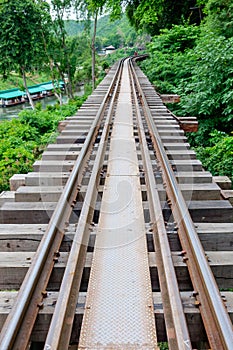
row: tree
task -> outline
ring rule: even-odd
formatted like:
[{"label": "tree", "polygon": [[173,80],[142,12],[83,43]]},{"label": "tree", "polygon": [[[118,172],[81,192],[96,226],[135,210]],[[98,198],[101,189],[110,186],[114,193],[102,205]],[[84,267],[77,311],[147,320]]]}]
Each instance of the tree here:
[{"label": "tree", "polygon": [[[69,98],[73,98],[73,80],[75,69],[75,67],[72,67],[70,56],[73,52],[74,46],[69,44],[67,38],[67,34],[66,32],[64,19],[67,11],[71,8],[71,0],[51,0],[51,2],[54,19],[53,23],[54,37],[51,55],[53,58],[53,64],[59,73],[62,79],[65,83],[65,87],[66,93]],[[68,82],[66,84],[66,74],[68,78]]]},{"label": "tree", "polygon": [[32,108],[34,109],[34,105],[27,86],[26,74],[42,67],[47,60],[44,50],[44,42],[43,38],[47,38],[49,35],[49,25],[50,17],[48,9],[48,4],[31,0],[26,0],[23,2],[19,0],[9,0],[9,1],[1,3],[0,16],[1,37],[0,40],[0,55],[1,59],[0,64],[0,71],[5,78],[14,70],[19,72],[23,78],[25,90]]},{"label": "tree", "polygon": [[109,4],[114,18],[119,15],[121,5],[125,5],[123,6],[126,7],[126,13],[129,18],[132,25],[138,30],[146,31],[152,35],[159,34],[160,29],[170,28],[175,24],[181,24],[185,20],[189,20],[190,23],[194,23],[199,24],[201,19],[200,13],[201,9],[200,7],[196,5],[196,0],[176,0],[178,1],[170,0],[120,0],[116,1],[112,0],[109,0]]},{"label": "tree", "polygon": [[205,11],[207,15],[206,24],[211,30],[212,31],[219,35],[223,35],[227,38],[229,38],[233,36],[233,4],[232,0],[209,0],[206,5],[205,10]]},{"label": "tree", "polygon": [[106,0],[88,0],[84,1],[80,0],[82,1],[75,1],[75,6],[77,14],[80,14],[85,17],[88,22],[92,18],[94,22],[92,40],[91,39],[92,59],[92,86],[93,90],[95,89],[96,77],[95,69],[96,63],[96,49],[95,45],[96,41],[96,36],[97,26],[98,16],[99,16],[103,13],[104,7],[106,4]]}]

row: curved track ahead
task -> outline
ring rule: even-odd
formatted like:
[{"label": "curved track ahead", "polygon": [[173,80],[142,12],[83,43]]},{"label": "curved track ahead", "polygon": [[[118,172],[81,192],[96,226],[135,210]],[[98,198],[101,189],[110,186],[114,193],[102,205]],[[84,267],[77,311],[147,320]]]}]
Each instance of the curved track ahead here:
[{"label": "curved track ahead", "polygon": [[[170,349],[231,349],[233,343],[232,324],[232,293],[227,292],[221,295],[218,288],[226,289],[233,285],[229,270],[232,265],[232,223],[233,211],[230,203],[221,199],[221,190],[212,180],[211,175],[203,170],[200,163],[190,149],[179,121],[169,112],[144,75],[130,58],[114,66],[107,76],[75,116],[66,120],[56,144],[48,146],[41,160],[34,164],[34,172],[25,176],[25,186],[19,187],[14,194],[14,202],[5,201],[0,209],[0,241],[2,240],[0,256],[5,275],[1,279],[1,310],[8,309],[9,317],[2,316],[2,330],[0,338],[0,349],[26,349],[36,345],[46,349],[67,349],[71,346],[76,349],[157,349],[159,341],[167,340]],[[15,268],[5,266],[9,254],[15,262]],[[19,292],[7,291],[20,288]],[[215,259],[220,264],[211,264]]]}]

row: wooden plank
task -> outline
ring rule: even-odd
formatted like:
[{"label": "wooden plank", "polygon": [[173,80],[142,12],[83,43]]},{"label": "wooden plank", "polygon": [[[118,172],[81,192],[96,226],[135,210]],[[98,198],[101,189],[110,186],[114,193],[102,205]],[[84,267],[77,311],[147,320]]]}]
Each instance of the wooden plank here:
[{"label": "wooden plank", "polygon": [[196,159],[196,153],[192,150],[170,150],[166,152],[168,156],[169,159],[174,160],[181,160]]},{"label": "wooden plank", "polygon": [[35,172],[62,172],[60,173],[67,172],[71,172],[74,165],[74,161],[70,160],[58,161],[51,161],[38,160],[33,164],[33,168]]},{"label": "wooden plank", "polygon": [[181,127],[184,131],[185,132],[197,132],[198,130],[198,122],[196,121],[197,122],[193,121],[182,121],[180,125]]},{"label": "wooden plank", "polygon": [[[233,225],[230,223],[195,223],[196,230],[204,250],[209,251],[233,251]],[[171,247],[173,251],[177,251],[182,249],[179,240],[177,232],[171,229],[168,232],[168,237]]]},{"label": "wooden plank", "polygon": [[192,218],[194,222],[223,222],[221,223],[233,222],[233,209],[229,202],[222,200],[210,200],[208,201],[191,201],[189,204],[189,210],[191,214]]},{"label": "wooden plank", "polygon": [[231,180],[226,176],[213,176],[213,181],[217,184],[218,184],[219,187],[224,190],[230,190],[232,185],[231,182]]},{"label": "wooden plank", "polygon": [[[15,193],[15,202],[38,202],[40,201],[45,202],[54,202],[58,201],[62,192],[63,188],[62,186],[28,186],[26,187],[20,187]],[[211,183],[209,184],[180,184],[180,188],[186,201],[191,200],[215,200],[220,199],[220,190],[216,184]],[[166,200],[166,194],[162,185],[158,185],[158,189],[161,200]],[[77,200],[82,199],[87,189],[87,186],[82,186],[79,192]],[[141,185],[141,189],[144,202],[147,197],[147,189],[145,185]],[[102,186],[98,186],[98,192],[102,195],[104,187]]]},{"label": "wooden plank", "polygon": [[189,143],[185,142],[181,142],[179,143],[165,143],[163,144],[165,149],[169,151],[176,150],[186,150],[190,149],[190,147]]},{"label": "wooden plank", "polygon": [[176,139],[178,139],[184,135],[184,131],[180,129],[173,129],[175,130],[169,129],[171,130],[158,130],[159,132],[159,136],[160,134],[161,138],[167,137],[171,137],[174,136],[178,138]]},{"label": "wooden plank", "polygon": [[221,194],[223,198],[223,199],[228,200],[231,204],[233,207],[233,190],[221,190]]},{"label": "wooden plank", "polygon": [[25,184],[25,178],[26,174],[14,174],[10,179],[10,190],[12,191],[16,191],[18,187],[26,185]]},{"label": "wooden plank", "polygon": [[49,144],[46,149],[46,151],[72,151],[79,152],[81,149],[83,145],[81,144],[74,144],[70,143],[72,144]]},{"label": "wooden plank", "polygon": [[190,149],[190,144],[187,142],[173,143],[175,142],[167,143],[166,142],[163,144],[164,148],[168,151],[177,150],[186,150]]},{"label": "wooden plank", "polygon": [[176,178],[178,182],[178,183],[182,184],[189,183],[212,183],[212,176],[210,172],[204,171],[197,171],[193,172],[187,171],[179,171],[175,172],[175,174]]},{"label": "wooden plank", "polygon": [[159,132],[163,131],[174,132],[179,132],[180,130],[179,124],[177,123],[170,123],[168,120],[167,123],[164,119],[163,123],[157,123],[156,121],[156,125]]},{"label": "wooden plank", "polygon": [[3,203],[8,202],[14,202],[15,200],[15,191],[4,191],[0,193],[0,207]]},{"label": "wooden plank", "polygon": [[[14,202],[10,203],[4,203],[0,209],[0,223],[11,224],[21,223],[24,224],[40,224],[47,223],[56,205],[54,202],[43,202],[45,203],[37,202]],[[233,210],[232,206],[228,201],[222,200],[213,200],[195,201],[193,200],[188,203],[189,211],[194,222],[233,222]],[[77,214],[79,215],[82,204],[78,202],[75,206],[74,210],[71,216],[71,223],[72,223],[78,220]],[[170,215],[170,209],[166,203],[162,203],[163,212],[166,221],[169,221]],[[145,221],[150,222],[149,211],[149,206],[147,202],[143,202]],[[95,207],[96,211],[94,215],[98,215],[101,203],[97,202]]]},{"label": "wooden plank", "polygon": [[86,135],[83,135],[83,134],[79,136],[64,136],[66,135],[62,136],[58,136],[56,140],[56,143],[59,144],[68,144],[72,143],[77,144],[84,143],[86,138]]},{"label": "wooden plank", "polygon": [[165,143],[174,143],[187,142],[187,137],[185,136],[178,136],[180,137],[169,135],[160,135],[161,137],[162,142]]},{"label": "wooden plank", "polygon": [[188,201],[192,200],[192,201],[213,200],[220,200],[220,191],[219,187],[215,184],[211,183],[207,184],[179,184],[179,187],[182,192],[183,195],[185,200]]},{"label": "wooden plank", "polygon": [[202,165],[200,161],[196,159],[190,159],[192,160],[187,159],[189,160],[170,160],[170,164],[171,164],[173,168],[175,168],[176,171],[183,171],[181,172],[188,171],[201,171],[202,169]]},{"label": "wooden plank", "polygon": [[43,153],[42,160],[45,161],[51,161],[49,160],[55,161],[60,160],[58,161],[71,160],[75,160],[77,159],[80,152],[78,151],[72,151],[69,150],[65,151],[44,151]]},{"label": "wooden plank", "polygon": [[15,201],[18,202],[57,202],[59,199],[64,188],[63,186],[27,186],[25,187],[20,187],[15,193]]},{"label": "wooden plank", "polygon": [[[5,290],[18,289],[20,286],[34,256],[34,252],[0,252],[0,289]],[[232,288],[233,278],[233,252],[223,251],[225,252],[217,252],[210,251],[206,253],[212,270],[214,274],[219,287],[223,289]],[[181,290],[187,290],[187,288],[192,288],[190,281],[186,264],[183,262],[183,258],[179,252],[172,252],[173,260]],[[69,252],[61,252],[58,261],[55,266],[48,289],[55,288],[55,291],[61,281],[68,257]],[[152,285],[154,291],[158,291],[159,286],[154,252],[149,252],[149,264],[151,273]],[[93,253],[89,252],[87,254],[85,266],[85,276],[84,276],[82,288],[86,288],[88,281],[93,255]]]},{"label": "wooden plank", "polygon": [[67,137],[66,136],[78,137],[83,135],[87,135],[89,130],[89,128],[82,128],[81,130],[81,126],[80,128],[68,130],[66,129],[60,134],[61,138],[63,136]]},{"label": "wooden plank", "polygon": [[[22,225],[14,224],[0,224],[0,252],[28,251],[31,252],[36,250],[47,226],[46,224],[26,224]],[[233,225],[230,223],[195,223],[196,229],[203,246],[204,250],[211,251],[233,251]],[[64,252],[68,252],[71,246],[76,225],[70,225],[66,230],[61,249]],[[171,229],[168,229],[168,236],[172,251],[179,251],[181,248],[178,237],[177,232],[173,231],[171,226]],[[90,236],[89,249],[94,248],[95,233],[94,229]],[[148,231],[147,236],[149,245],[150,246],[149,251],[152,251],[153,247],[153,237]]]},{"label": "wooden plank", "polygon": [[[232,288],[233,280],[233,252],[215,252],[211,251],[206,253],[210,266],[219,288],[222,289],[227,289]],[[183,262],[183,258],[180,252],[172,252],[172,257],[176,272],[178,282],[180,290],[192,290],[192,283],[191,283],[186,264]],[[156,265],[155,260],[155,253],[151,252],[149,254],[151,277],[153,291],[159,291],[158,277]]]},{"label": "wooden plank", "polygon": [[48,222],[55,208],[56,204],[50,202],[46,203],[36,202],[26,203],[28,202],[21,202],[9,203],[5,202],[0,209],[0,223],[10,224],[14,223],[23,224],[31,223],[29,224],[44,224]]},{"label": "wooden plank", "polygon": [[163,103],[176,103],[180,102],[180,96],[176,94],[161,94],[160,96],[162,100]]},{"label": "wooden plank", "polygon": [[[47,228],[47,224],[22,224],[24,225],[16,224],[0,224],[0,252],[35,252]],[[65,252],[69,252],[72,244],[74,232],[76,228],[76,224],[68,226],[65,232],[64,238],[61,246],[60,251]],[[89,244],[90,245],[89,250],[94,246],[94,243],[95,235],[91,234],[91,238]]]},{"label": "wooden plank", "polygon": [[[196,342],[206,340],[205,337],[200,315],[198,308],[195,307],[195,299],[191,291],[181,292],[181,298],[191,336],[191,341]],[[53,314],[58,296],[58,292],[48,292],[43,304],[43,309],[40,310],[33,332],[31,340],[37,342],[45,342],[47,331]],[[164,325],[164,319],[162,299],[160,292],[154,292],[153,295],[155,317],[158,333],[158,341],[166,341],[166,333]],[[0,293],[0,328],[2,328],[4,322],[17,296],[17,291],[5,291]],[[84,312],[86,299],[86,292],[80,292],[78,298],[76,310],[73,330],[71,340],[73,342],[78,342],[79,334],[79,330],[81,326],[82,316]],[[233,292],[222,292],[221,294],[226,301],[225,304],[232,321],[233,319]]]},{"label": "wooden plank", "polygon": [[28,186],[64,186],[66,183],[70,175],[70,172],[44,172],[40,173],[38,172],[31,172],[26,175],[25,180],[25,185]]}]

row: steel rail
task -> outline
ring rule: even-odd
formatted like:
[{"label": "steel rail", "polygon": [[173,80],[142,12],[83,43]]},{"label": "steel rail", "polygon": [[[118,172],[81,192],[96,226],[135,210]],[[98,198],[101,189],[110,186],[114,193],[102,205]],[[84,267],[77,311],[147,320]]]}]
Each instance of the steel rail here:
[{"label": "steel rail", "polygon": [[139,135],[143,161],[143,165],[145,173],[148,197],[154,239],[156,252],[156,260],[162,296],[165,321],[166,325],[167,337],[169,343],[169,347],[173,350],[185,350],[192,349],[189,333],[186,321],[181,299],[175,271],[173,263],[165,225],[157,187],[148,148],[144,129],[138,100],[135,86],[134,85],[134,78],[136,74],[131,61],[130,64],[130,69],[134,102]]},{"label": "steel rail", "polygon": [[[83,176],[82,171],[91,148],[93,145],[93,140],[97,135],[107,100],[111,97],[111,93],[115,83],[120,65],[118,66],[113,79],[101,104],[81,151],[63,191],[50,220],[47,229],[34,257],[32,264],[29,269],[19,291],[16,301],[3,326],[0,336],[0,349],[4,350],[17,349],[21,350],[26,349],[33,326],[38,312],[41,305],[41,301],[46,294],[43,292],[46,287],[51,271],[51,267],[54,263],[54,254],[56,250],[51,253],[51,247],[56,235],[60,237],[59,242],[60,244],[64,233],[62,232],[73,208],[73,202],[75,198],[71,195],[77,195],[79,189],[77,181]],[[48,273],[49,276],[41,276],[43,269],[48,261],[48,257],[50,257]],[[19,332],[23,327],[25,324],[23,334]],[[34,305],[31,305],[32,298],[35,302]],[[27,311],[30,313],[30,317],[26,316]],[[39,282],[41,283],[40,288],[37,287]]]},{"label": "steel rail", "polygon": [[153,143],[156,150],[156,154],[162,168],[164,180],[167,186],[167,195],[171,202],[172,210],[174,218],[178,226],[178,232],[182,246],[184,250],[185,258],[194,288],[199,302],[199,306],[209,342],[212,350],[232,350],[233,338],[232,324],[222,299],[214,277],[206,258],[205,254],[192,220],[186,204],[175,177],[158,131],[152,116],[144,94],[138,81],[138,86],[143,106]]},{"label": "steel rail", "polygon": [[76,306],[83,268],[85,263],[85,254],[89,236],[91,222],[98,192],[96,188],[96,182],[98,178],[98,174],[103,164],[109,131],[111,124],[116,97],[121,78],[121,74],[124,60],[121,61],[121,66],[109,108],[95,160],[91,175],[80,216],[78,224],[73,240],[72,246],[63,278],[58,298],[55,309],[46,339],[45,348],[47,350],[54,349],[63,350],[68,348]]}]

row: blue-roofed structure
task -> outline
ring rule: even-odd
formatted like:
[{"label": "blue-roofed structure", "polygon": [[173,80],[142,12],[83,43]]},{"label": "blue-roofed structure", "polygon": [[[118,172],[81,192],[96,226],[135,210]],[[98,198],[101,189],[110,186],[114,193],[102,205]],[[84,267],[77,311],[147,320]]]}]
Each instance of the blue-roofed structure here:
[{"label": "blue-roofed structure", "polygon": [[26,102],[24,98],[25,92],[20,90],[16,88],[13,89],[0,91],[0,103],[2,107],[5,107],[14,105]]},{"label": "blue-roofed structure", "polygon": [[[0,106],[5,107],[16,105],[25,102],[25,99],[28,100],[26,93],[26,92],[21,90],[17,88],[12,89],[0,91]],[[37,85],[29,86],[28,89],[31,96],[33,100],[43,99],[46,95],[53,95],[54,87],[52,80],[48,82],[42,83]],[[59,86],[62,90],[64,86],[64,82],[60,80],[59,82],[55,82],[55,87]]]}]

